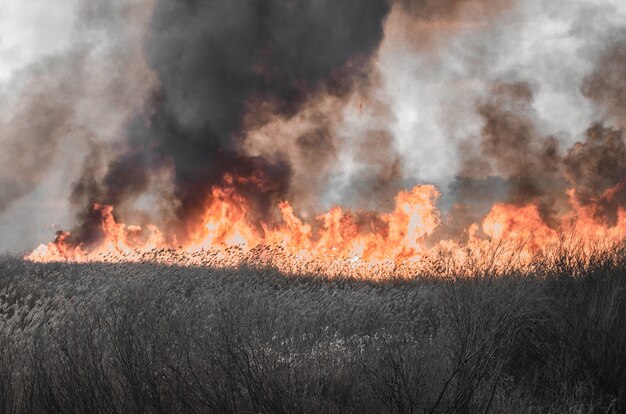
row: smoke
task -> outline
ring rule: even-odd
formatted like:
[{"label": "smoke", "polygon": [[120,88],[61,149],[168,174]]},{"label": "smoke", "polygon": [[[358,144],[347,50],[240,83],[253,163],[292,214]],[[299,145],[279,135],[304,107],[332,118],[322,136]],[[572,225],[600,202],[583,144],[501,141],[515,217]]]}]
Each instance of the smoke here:
[{"label": "smoke", "polygon": [[626,145],[621,130],[614,130],[597,123],[587,129],[585,141],[575,144],[569,151],[564,161],[567,177],[574,186],[576,199],[584,206],[593,206],[595,218],[604,224],[611,226],[616,224],[618,216],[618,207],[626,207]]},{"label": "smoke", "polygon": [[[619,209],[626,201],[626,146],[621,131],[595,123],[588,128],[581,140],[566,150],[556,136],[542,136],[539,130],[540,120],[532,105],[535,94],[528,83],[512,83],[495,83],[491,89],[487,99],[477,103],[477,111],[483,122],[477,146],[471,144],[477,140],[469,139],[462,143],[463,161],[455,186],[457,204],[448,217],[450,230],[454,228],[458,231],[479,220],[494,202],[506,202],[521,206],[532,204],[536,205],[544,222],[553,227],[557,227],[563,214],[570,209],[566,195],[569,188],[573,188],[576,201],[583,206],[593,208],[595,220],[611,227],[617,223]],[[505,194],[491,191],[499,187],[492,181],[492,177],[499,177],[506,189]],[[608,97],[596,100],[600,109],[606,108],[607,100],[611,101],[614,96],[610,93]],[[605,71],[607,66],[604,58],[597,63],[600,70]],[[583,90],[590,92],[589,80],[583,86]],[[599,78],[595,72],[593,79]]]},{"label": "smoke", "polygon": [[51,163],[61,138],[68,133],[69,123],[72,116],[71,108],[59,103],[49,101],[45,95],[35,95],[22,101],[24,107],[20,108],[7,120],[0,121],[0,135],[3,149],[0,155],[0,189],[0,213],[4,212],[12,203],[27,194],[35,188],[45,174]]},{"label": "smoke", "polygon": [[[264,127],[277,118],[288,120],[302,117],[301,112],[319,90],[338,100],[350,93],[361,78],[350,69],[359,62],[366,63],[382,37],[382,21],[389,8],[385,0],[364,4],[357,1],[296,1],[292,2],[270,1],[156,2],[145,47],[151,68],[158,74],[160,89],[152,104],[153,112],[148,123],[134,122],[128,132],[128,147],[124,153],[110,162],[96,187],[84,185],[84,181],[95,183],[90,173],[79,181],[76,191],[87,207],[89,218],[93,203],[102,202],[118,206],[122,201],[146,191],[151,171],[166,163],[172,168],[174,187],[172,227],[177,239],[184,239],[193,220],[200,218],[212,186],[225,184],[223,180],[227,173],[244,179],[228,182],[253,203],[254,211],[263,216],[269,215],[269,210],[279,198],[285,196],[289,187],[292,167],[284,155],[277,153],[270,157],[246,153],[241,149],[247,133]],[[322,113],[313,130],[308,128],[296,137],[273,136],[276,146],[286,146],[287,138],[294,138],[305,165],[313,167],[332,157],[333,150],[331,124]],[[83,226],[82,234],[94,233]]]},{"label": "smoke", "polygon": [[398,0],[394,2],[397,7],[391,17],[394,24],[391,28],[391,35],[394,40],[403,40],[407,46],[420,49],[423,54],[429,48],[436,49],[439,43],[462,32],[467,29],[473,30],[477,29],[481,30],[488,27],[494,19],[509,11],[514,4],[514,0]]},{"label": "smoke", "polygon": [[538,205],[541,218],[553,228],[570,208],[566,191],[573,188],[575,199],[583,206],[597,205],[597,220],[615,224],[618,207],[624,203],[624,112],[625,15],[620,3],[599,5],[592,1],[502,0],[343,0],[215,0],[211,1],[119,0],[108,2],[74,0],[50,32],[66,27],[66,39],[12,71],[0,94],[7,98],[0,119],[0,214],[38,189],[65,164],[73,166],[64,187],[55,197],[68,199],[77,218],[72,234],[77,243],[94,244],[101,238],[101,212],[94,204],[112,204],[115,214],[142,224],[157,221],[170,242],[185,241],[201,220],[215,186],[231,188],[250,202],[252,221],[272,223],[278,201],[288,200],[300,217],[311,217],[335,203],[358,210],[390,210],[398,191],[419,183],[436,184],[444,193],[441,204],[446,237],[480,221],[495,202]]},{"label": "smoke", "polygon": [[559,141],[554,137],[541,135],[537,129],[537,116],[532,107],[534,93],[527,83],[496,83],[492,88],[489,98],[485,101],[478,104],[477,110],[483,121],[480,139],[479,152],[465,159],[459,175],[466,177],[484,178],[490,176],[498,176],[506,181],[508,190],[507,201],[521,206],[532,203],[537,205],[544,221],[549,224],[557,223],[556,216],[559,212],[557,202],[563,202],[566,187],[561,166],[562,158]]},{"label": "smoke", "polygon": [[[566,195],[569,188],[574,190],[573,196],[579,205],[590,208],[598,222],[610,226],[617,224],[619,208],[626,204],[626,145],[621,131],[595,122],[585,131],[580,141],[564,150],[564,142],[557,137],[542,134],[543,124],[534,106],[536,91],[526,82],[505,83],[496,81],[485,98],[477,103],[477,112],[483,121],[478,140],[470,138],[461,143],[462,165],[454,187],[456,205],[448,218],[450,231],[466,229],[469,224],[479,221],[486,211],[480,205],[489,206],[496,202],[506,202],[520,206],[535,204],[545,223],[556,228],[564,214],[570,209]],[[584,78],[581,87],[583,94],[593,102],[602,120],[606,122],[621,125],[622,119],[620,96],[623,85],[623,74],[621,69],[623,40],[602,50],[590,76]],[[493,177],[501,178],[506,189],[505,195],[487,191],[498,187],[488,181]]]},{"label": "smoke", "polygon": [[586,78],[582,88],[582,91],[585,96],[592,100],[599,110],[602,120],[609,122],[619,127],[626,127],[626,72],[624,69],[626,66],[626,33],[621,33],[621,39],[602,53],[600,58],[593,73]]},{"label": "smoke", "polygon": [[[306,215],[316,210],[339,204],[357,209],[387,210],[393,207],[394,197],[399,190],[415,183],[415,162],[404,155],[413,153],[417,147],[413,141],[411,151],[401,148],[406,134],[398,124],[406,122],[405,112],[410,109],[399,100],[401,92],[389,84],[395,81],[405,82],[398,87],[408,91],[420,76],[413,72],[408,79],[394,71],[402,62],[394,56],[388,63],[389,55],[399,47],[408,54],[415,53],[415,45],[411,45],[408,52],[400,47],[416,41],[412,30],[418,26],[434,35],[439,31],[435,23],[442,20],[459,21],[463,10],[470,9],[490,9],[492,14],[497,14],[496,8],[490,6],[489,2],[479,1],[464,5],[460,2],[409,2],[392,1],[383,22],[383,37],[371,59],[357,61],[346,66],[353,80],[351,89],[347,88],[345,96],[339,96],[321,88],[301,109],[297,116],[273,116],[264,128],[249,131],[244,147],[247,152],[271,158],[281,156],[289,161],[292,167],[291,187],[287,195],[298,211]],[[313,154],[309,146],[302,147],[297,143],[310,142],[312,137],[318,137],[320,145]],[[445,32],[452,35],[457,28],[448,27]],[[421,145],[418,150],[425,155],[428,149]],[[311,166],[307,160],[315,160]],[[438,168],[447,168],[443,163]],[[276,139],[277,135],[286,139]],[[428,158],[436,158],[429,154]]]},{"label": "smoke", "polygon": [[[19,247],[36,240],[27,240],[33,233],[40,234],[40,229],[26,230],[22,227],[34,221],[62,219],[67,206],[56,211],[57,216],[53,217],[43,210],[53,204],[62,205],[61,200],[67,199],[67,184],[90,142],[112,143],[120,140],[128,115],[139,110],[157,81],[143,59],[142,44],[149,2],[141,0],[108,2],[105,6],[86,0],[76,0],[54,6],[54,11],[45,2],[35,1],[15,7],[7,3],[0,6],[0,54],[4,56],[0,69],[0,147],[0,214],[5,213],[2,217],[2,243]],[[31,217],[24,219],[22,211],[28,211]],[[21,208],[12,208],[19,201]]]},{"label": "smoke", "polygon": [[583,206],[593,206],[595,219],[610,226],[617,224],[619,206],[623,208],[626,204],[626,143],[622,132],[626,125],[626,73],[624,69],[626,65],[626,31],[623,27],[614,29],[608,38],[612,40],[599,54],[594,69],[584,80],[581,90],[583,94],[593,102],[600,120],[587,129],[584,142],[577,143],[569,150],[565,160],[566,174],[568,179],[574,186],[576,200]]}]

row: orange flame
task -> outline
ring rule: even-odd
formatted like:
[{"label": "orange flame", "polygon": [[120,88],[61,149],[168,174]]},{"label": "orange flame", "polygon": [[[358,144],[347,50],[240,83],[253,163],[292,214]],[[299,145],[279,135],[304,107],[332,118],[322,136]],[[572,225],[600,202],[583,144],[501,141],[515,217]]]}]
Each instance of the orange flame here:
[{"label": "orange flame", "polygon": [[115,221],[112,206],[95,204],[94,209],[100,212],[103,241],[92,247],[73,245],[71,233],[60,232],[52,243],[40,246],[27,256],[29,260],[42,262],[59,261],[89,262],[148,261],[195,265],[232,266],[247,264],[258,266],[273,266],[287,273],[318,273],[328,275],[355,275],[368,278],[414,275],[427,270],[431,271],[444,252],[455,263],[471,260],[486,269],[504,268],[511,265],[511,256],[501,255],[496,259],[486,254],[497,246],[501,251],[515,252],[516,263],[521,266],[528,265],[545,247],[559,242],[565,233],[579,236],[585,240],[623,240],[626,236],[626,211],[620,207],[618,224],[610,228],[594,220],[593,207],[577,205],[573,190],[569,192],[571,211],[563,215],[558,228],[552,228],[545,223],[536,205],[495,204],[484,219],[481,227],[473,223],[467,230],[470,239],[463,244],[451,239],[429,244],[428,238],[440,224],[440,214],[435,205],[440,193],[434,186],[424,185],[396,194],[394,211],[380,214],[345,210],[340,207],[333,207],[310,222],[303,221],[286,200],[277,205],[281,220],[278,224],[252,222],[249,202],[231,186],[235,177],[227,177],[225,186],[215,186],[197,225],[192,229],[190,238],[180,246],[167,243],[156,226],[129,226]]}]

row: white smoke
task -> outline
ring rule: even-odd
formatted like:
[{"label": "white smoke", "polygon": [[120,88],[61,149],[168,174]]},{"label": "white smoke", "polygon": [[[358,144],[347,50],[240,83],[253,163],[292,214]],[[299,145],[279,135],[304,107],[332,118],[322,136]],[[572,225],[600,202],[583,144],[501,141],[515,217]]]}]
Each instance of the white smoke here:
[{"label": "white smoke", "polygon": [[399,10],[394,10],[387,22],[387,35],[381,46],[378,65],[383,81],[384,92],[394,116],[392,127],[399,152],[403,157],[406,173],[413,181],[434,183],[445,189],[458,170],[458,140],[480,135],[481,121],[475,109],[476,103],[488,89],[490,83],[499,80],[517,80],[527,82],[535,89],[535,108],[541,133],[556,135],[567,144],[577,141],[597,115],[591,102],[582,95],[581,89],[584,79],[594,68],[596,57],[613,34],[626,28],[626,3],[617,0],[605,1],[579,0],[525,0],[515,2],[495,14],[482,13],[480,9],[463,11],[455,18],[459,21],[415,23],[424,26],[423,31],[429,31],[428,43],[415,38],[415,26],[401,27],[402,18],[398,16]]},{"label": "white smoke", "polygon": [[92,143],[111,143],[121,140],[128,117],[141,110],[144,101],[156,84],[156,79],[143,59],[142,44],[151,7],[151,0],[137,0],[102,2],[87,0],[73,0],[58,2],[37,0],[26,2],[0,1],[0,148],[0,249],[26,249],[50,237],[52,227],[69,225],[72,215],[67,202],[72,184],[83,158]]}]

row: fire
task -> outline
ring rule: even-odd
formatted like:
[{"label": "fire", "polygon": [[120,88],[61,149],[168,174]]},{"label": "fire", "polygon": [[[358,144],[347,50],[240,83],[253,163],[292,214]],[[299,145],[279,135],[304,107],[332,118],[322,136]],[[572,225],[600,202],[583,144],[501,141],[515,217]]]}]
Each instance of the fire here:
[{"label": "fire", "polygon": [[[568,193],[569,200],[573,207],[574,213],[573,217],[569,217],[573,230],[582,237],[589,239],[597,238],[614,239],[621,239],[626,238],[626,210],[622,207],[618,208],[616,224],[612,226],[608,226],[604,223],[599,221],[595,218],[597,215],[597,209],[596,205],[584,206],[576,201],[576,194],[574,190],[570,190]],[[606,190],[603,198],[610,199],[618,186]]]},{"label": "fire", "polygon": [[576,203],[573,190],[569,192],[572,210],[563,215],[558,228],[552,228],[543,219],[536,205],[495,204],[479,225],[474,223],[465,232],[468,236],[467,241],[447,240],[432,242],[428,239],[441,224],[440,213],[436,206],[440,192],[432,185],[420,185],[396,195],[394,210],[384,213],[347,210],[337,206],[307,222],[298,216],[288,201],[282,201],[275,207],[280,219],[254,222],[250,202],[232,186],[234,178],[230,177],[225,185],[214,186],[201,216],[194,225],[186,242],[167,241],[160,229],[153,224],[143,227],[116,222],[112,206],[96,204],[92,208],[101,214],[102,240],[94,246],[75,244],[70,233],[60,231],[53,242],[40,246],[27,256],[29,260],[41,262],[61,261],[92,262],[144,261],[225,267],[238,265],[273,266],[286,273],[317,273],[327,275],[350,275],[367,278],[381,278],[393,276],[410,276],[427,271],[432,272],[436,262],[435,272],[447,273],[441,270],[441,258],[446,257],[447,265],[472,262],[480,268],[495,271],[512,265],[527,266],[548,246],[562,242],[564,234],[578,235],[585,240],[622,240],[626,235],[626,210],[620,209],[617,225],[609,227],[595,220],[593,207],[585,207]]},{"label": "fire", "polygon": [[545,245],[548,241],[557,237],[557,232],[546,225],[541,218],[537,206],[531,204],[521,207],[508,204],[495,204],[482,223],[482,227],[485,234],[495,240],[510,240],[527,241],[532,244],[533,249],[537,249],[540,245]]},{"label": "fire", "polygon": [[63,261],[89,262],[94,260],[109,261],[119,261],[136,253],[138,249],[148,251],[162,247],[164,243],[160,230],[155,225],[148,225],[145,229],[148,234],[148,238],[142,237],[144,230],[141,226],[117,223],[113,216],[113,206],[94,204],[93,209],[101,214],[101,227],[104,237],[101,243],[89,250],[73,243],[71,233],[59,231],[54,241],[46,245],[41,245],[32,252],[27,258],[34,261],[44,262]]},{"label": "fire", "polygon": [[211,201],[204,212],[201,225],[192,234],[191,241],[186,248],[193,251],[212,248],[214,246],[227,247],[239,246],[248,250],[261,242],[261,238],[247,222],[248,210],[246,200],[229,188],[223,188],[213,187]]}]

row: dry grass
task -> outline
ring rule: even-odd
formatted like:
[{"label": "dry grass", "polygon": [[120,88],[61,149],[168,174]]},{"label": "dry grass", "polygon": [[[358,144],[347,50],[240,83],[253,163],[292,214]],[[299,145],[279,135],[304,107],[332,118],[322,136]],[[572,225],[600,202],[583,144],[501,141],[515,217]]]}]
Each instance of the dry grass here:
[{"label": "dry grass", "polygon": [[[531,271],[513,271],[492,278],[487,271],[474,278],[421,278],[375,282],[337,278],[286,277],[274,270],[249,268],[221,269],[143,264],[36,264],[8,256],[0,258],[0,412],[112,412],[255,412],[266,413],[295,412],[430,412],[624,412],[626,406],[626,259],[623,250],[614,246],[580,261],[574,253],[558,252],[548,259],[537,261]],[[468,273],[466,269],[446,269],[449,275]]]}]

